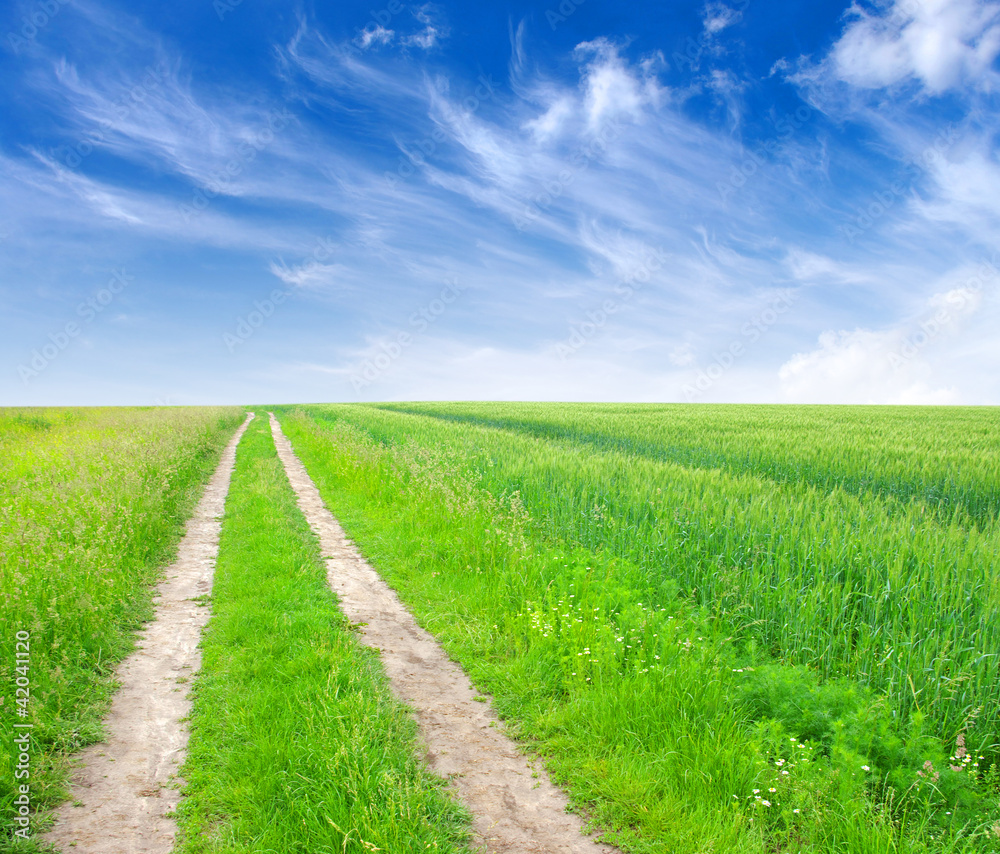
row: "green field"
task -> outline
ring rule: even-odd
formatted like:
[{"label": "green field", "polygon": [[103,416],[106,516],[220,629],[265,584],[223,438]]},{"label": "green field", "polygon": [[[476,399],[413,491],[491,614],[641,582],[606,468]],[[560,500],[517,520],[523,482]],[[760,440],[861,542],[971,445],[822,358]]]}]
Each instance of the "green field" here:
[{"label": "green field", "polygon": [[282,424],[334,513],[407,603],[481,684],[592,817],[629,851],[776,850],[1000,850],[997,760],[1000,740],[1000,553],[995,509],[1000,480],[1000,416],[991,409],[466,404],[287,407]]},{"label": "green field", "polygon": [[[983,408],[426,404],[277,406],[274,411],[332,512],[413,613],[492,699],[509,729],[540,754],[579,812],[626,852],[1000,852],[1000,411]],[[356,645],[324,584],[317,546],[297,510],[260,417],[242,441],[229,499],[196,699],[179,851],[461,850],[466,818],[416,762],[413,725],[388,693],[376,658]],[[131,633],[150,613],[150,591],[242,411],[198,410],[0,410],[1,489],[0,554],[5,739],[0,764],[0,808],[11,807],[9,733],[14,631],[30,629],[41,809],[56,801],[65,754],[98,737],[113,666],[131,647]]]}]

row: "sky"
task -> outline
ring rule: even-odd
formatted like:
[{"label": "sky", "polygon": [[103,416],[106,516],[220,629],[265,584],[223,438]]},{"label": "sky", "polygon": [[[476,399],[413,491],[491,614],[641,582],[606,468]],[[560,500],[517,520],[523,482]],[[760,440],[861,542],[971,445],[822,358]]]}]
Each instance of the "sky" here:
[{"label": "sky", "polygon": [[563,0],[417,3],[383,0],[331,4],[266,0],[8,0],[0,15],[0,405],[159,405],[434,399],[997,405],[1000,401],[1000,1],[908,0],[867,3],[740,0],[648,3]]}]

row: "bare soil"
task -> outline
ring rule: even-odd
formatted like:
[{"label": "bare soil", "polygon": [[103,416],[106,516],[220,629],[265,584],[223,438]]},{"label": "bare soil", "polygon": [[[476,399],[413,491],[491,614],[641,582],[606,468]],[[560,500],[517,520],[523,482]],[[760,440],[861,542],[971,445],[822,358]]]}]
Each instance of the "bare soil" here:
[{"label": "bare soil", "polygon": [[379,651],[394,692],[413,709],[426,747],[426,760],[432,771],[451,781],[456,795],[473,814],[476,842],[488,852],[546,852],[550,854],[608,854],[618,850],[583,835],[583,820],[567,811],[567,797],[550,782],[539,760],[530,761],[504,732],[502,723],[459,666],[451,660],[428,632],[419,627],[393,591],[363,558],[323,503],[318,491],[272,414],[271,426],[279,454],[305,516],[320,539],[327,566],[328,579],[346,616],[361,627],[361,642]]},{"label": "bare soil", "polygon": [[157,587],[155,618],[139,633],[138,649],[121,663],[116,676],[121,685],[104,724],[108,739],[79,753],[71,781],[71,798],[54,813],[55,827],[41,838],[59,849],[84,854],[169,854],[176,835],[176,822],[167,816],[176,808],[180,796],[177,772],[184,759],[189,733],[182,721],[190,713],[189,687],[202,662],[198,643],[210,610],[201,598],[211,591],[225,501],[234,465],[236,445],[253,415],[249,416],[226,448],[219,465],[186,528],[175,563],[166,569],[164,581]]}]

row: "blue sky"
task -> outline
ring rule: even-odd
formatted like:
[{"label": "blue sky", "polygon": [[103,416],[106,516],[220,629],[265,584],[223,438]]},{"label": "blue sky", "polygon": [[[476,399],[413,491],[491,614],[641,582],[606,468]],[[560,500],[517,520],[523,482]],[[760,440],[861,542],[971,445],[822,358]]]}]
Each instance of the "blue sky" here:
[{"label": "blue sky", "polygon": [[865,4],[740,0],[663,4],[580,2],[296,4],[263,0],[201,0],[176,4],[90,0],[13,0],[0,12],[0,403],[18,405],[485,399],[1000,404],[1000,161],[1000,3],[977,0],[910,0]]}]

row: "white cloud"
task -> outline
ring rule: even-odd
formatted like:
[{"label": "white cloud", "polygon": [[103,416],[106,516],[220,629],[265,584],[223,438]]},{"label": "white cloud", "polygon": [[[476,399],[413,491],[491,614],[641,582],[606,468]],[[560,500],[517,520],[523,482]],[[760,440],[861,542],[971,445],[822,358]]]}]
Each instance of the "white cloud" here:
[{"label": "white cloud", "polygon": [[211,196],[243,196],[251,193],[247,180],[266,157],[287,155],[292,114],[285,105],[264,111],[260,102],[236,98],[222,101],[196,92],[179,59],[150,48],[145,54],[152,59],[140,72],[130,72],[121,59],[111,54],[79,66],[61,58],[51,64],[51,77],[39,77],[40,96],[51,108],[61,110],[65,143],[52,149],[52,158],[38,158],[67,175],[83,175],[90,171],[89,155],[98,149],[156,172],[173,172],[197,186],[210,189]]},{"label": "white cloud", "polygon": [[665,92],[650,71],[644,72],[642,77],[637,76],[620,55],[618,45],[604,38],[600,38],[578,44],[574,51],[578,57],[593,56],[593,60],[586,65],[583,72],[585,93],[584,100],[588,129],[595,133],[613,119],[622,118],[633,121],[640,121],[647,106],[658,107],[664,98]]},{"label": "white cloud", "polygon": [[428,26],[422,32],[407,37],[402,40],[404,44],[417,46],[426,50],[434,46],[437,42],[439,33],[436,28],[432,26]]},{"label": "white cloud", "polygon": [[403,45],[412,45],[427,50],[433,47],[441,40],[449,36],[449,29],[440,22],[441,16],[434,5],[429,3],[416,9],[413,13],[414,17],[421,23],[425,25],[423,31],[401,38]]},{"label": "white cloud", "polygon": [[387,29],[380,24],[375,27],[376,28],[363,30],[361,34],[356,41],[362,49],[369,49],[373,44],[380,45],[384,45],[390,43],[393,39],[395,35],[395,31]]},{"label": "white cloud", "polygon": [[510,185],[521,173],[523,166],[518,157],[511,139],[504,129],[475,115],[483,103],[476,98],[476,109],[451,101],[445,86],[439,85],[429,91],[431,114],[440,129],[446,131],[448,136],[474,157],[480,170],[493,181],[506,186]]},{"label": "white cloud", "polygon": [[933,295],[920,315],[908,322],[877,330],[859,328],[852,331],[826,331],[820,335],[817,349],[794,355],[780,367],[778,377],[785,397],[788,401],[807,403],[909,404],[952,404],[962,402],[963,394],[945,379],[953,375],[946,366],[963,344],[960,334],[983,304],[982,283],[961,286]]},{"label": "white cloud", "polygon": [[300,265],[289,266],[282,262],[272,262],[269,266],[270,272],[286,284],[294,287],[314,289],[343,289],[349,286],[344,279],[351,273],[348,268],[340,264],[325,264],[315,261],[309,261]]},{"label": "white cloud", "polygon": [[848,11],[854,18],[834,47],[830,57],[833,72],[843,81],[862,89],[878,89],[892,86],[911,79],[917,80],[927,92],[935,95],[969,85],[986,89],[995,88],[999,78],[991,66],[1000,51],[1000,4],[981,0],[895,0],[883,15],[873,15],[856,4]]},{"label": "white cloud", "polygon": [[741,255],[717,240],[714,235],[710,235],[706,227],[698,225],[694,229],[702,238],[700,246],[697,242],[693,243],[699,250],[702,256],[706,261],[710,260],[716,265],[738,269],[744,260]]},{"label": "white cloud", "polygon": [[[1000,165],[993,154],[984,150],[977,150],[952,159],[942,156],[933,157],[926,162],[928,176],[932,180],[935,194],[925,199],[914,199],[911,204],[914,211],[936,226],[945,223],[958,225],[975,234],[985,246],[995,245],[997,229],[1000,225]],[[985,150],[989,141],[983,140],[981,148]]]},{"label": "white cloud", "polygon": [[855,266],[839,262],[827,256],[808,251],[793,246],[785,257],[785,264],[796,281],[804,285],[817,285],[823,283],[847,285],[851,284],[872,283],[874,278],[872,271],[856,270]]},{"label": "white cloud", "polygon": [[596,274],[601,274],[601,265],[597,264],[597,259],[602,259],[607,265],[612,278],[616,280],[629,280],[641,271],[646,271],[643,276],[650,276],[655,280],[667,260],[661,247],[653,245],[635,235],[626,234],[620,229],[612,230],[602,227],[595,221],[583,221],[579,227],[578,239],[583,247],[589,252],[593,259],[592,266]]},{"label": "white cloud", "polygon": [[716,94],[721,102],[725,104],[729,120],[730,131],[736,132],[740,124],[744,107],[739,97],[746,87],[746,83],[729,70],[713,69],[707,77],[706,82],[707,87]]},{"label": "white cloud", "polygon": [[798,249],[792,249],[785,260],[796,280],[808,282],[818,277],[823,277],[836,274],[838,270],[838,264],[828,257]]},{"label": "white cloud", "polygon": [[390,61],[368,62],[354,42],[338,43],[329,40],[303,17],[295,34],[285,46],[275,48],[284,68],[287,82],[294,85],[296,68],[316,83],[334,90],[350,91],[355,97],[384,98],[417,97],[423,88],[419,78],[402,72],[398,65]]},{"label": "white cloud", "polygon": [[566,96],[559,96],[554,99],[546,111],[536,118],[526,121],[523,128],[531,133],[537,142],[543,143],[560,136],[575,114],[574,104],[572,99]]},{"label": "white cloud", "polygon": [[767,76],[768,78],[772,77],[776,74],[780,74],[785,75],[791,71],[791,65],[786,58],[779,58],[772,66]]},{"label": "white cloud", "polygon": [[895,380],[888,356],[902,341],[897,333],[858,329],[852,332],[825,332],[819,336],[818,348],[810,352],[796,354],[779,369],[779,378],[782,388],[789,400],[797,402],[885,403]]},{"label": "white cloud", "polygon": [[742,12],[715,0],[706,4],[703,14],[703,22],[706,34],[712,36],[742,19]]},{"label": "white cloud", "polygon": [[655,52],[641,58],[633,65],[620,55],[621,46],[603,38],[577,44],[573,54],[580,64],[581,85],[571,89],[562,84],[539,77],[529,77],[525,67],[522,23],[513,37],[514,43],[511,65],[511,88],[524,102],[539,107],[532,116],[522,122],[521,129],[533,135],[535,143],[546,144],[560,141],[570,135],[599,132],[615,119],[639,123],[667,101],[667,90],[658,83],[657,75],[666,66],[661,52]]}]

